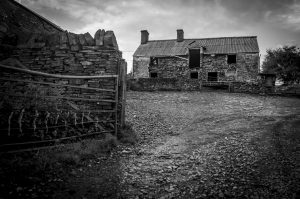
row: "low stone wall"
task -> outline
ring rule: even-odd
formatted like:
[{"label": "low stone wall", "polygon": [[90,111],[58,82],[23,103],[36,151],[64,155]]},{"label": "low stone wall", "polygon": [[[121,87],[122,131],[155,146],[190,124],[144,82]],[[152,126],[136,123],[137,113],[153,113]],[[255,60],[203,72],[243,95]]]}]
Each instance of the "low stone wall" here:
[{"label": "low stone wall", "polygon": [[274,87],[265,86],[261,83],[257,82],[232,82],[230,87],[230,91],[232,92],[243,93],[263,94],[271,94],[275,92],[274,89]]},{"label": "low stone wall", "polygon": [[[190,91],[203,90],[205,86],[202,86],[202,82],[199,80],[190,79],[172,78],[141,78],[137,79],[131,79],[127,80],[127,90],[142,91]],[[231,92],[241,93],[264,94],[275,94],[275,90],[274,87],[270,87],[266,86],[259,82],[231,82],[229,90]],[[228,86],[222,87],[228,90]],[[213,88],[220,88],[220,86],[218,87],[214,86]],[[205,87],[206,90],[209,87]]]},{"label": "low stone wall", "polygon": [[174,91],[185,91],[200,90],[201,88],[201,81],[197,80],[187,79],[167,78],[141,78],[137,79],[129,79],[127,82],[127,86],[128,90],[141,91],[161,91],[165,90]]}]

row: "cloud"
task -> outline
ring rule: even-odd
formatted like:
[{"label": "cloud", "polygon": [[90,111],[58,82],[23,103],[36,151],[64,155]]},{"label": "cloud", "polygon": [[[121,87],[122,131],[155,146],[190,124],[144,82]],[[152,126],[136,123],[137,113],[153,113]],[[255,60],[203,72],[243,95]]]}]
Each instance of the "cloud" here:
[{"label": "cloud", "polygon": [[265,49],[273,45],[272,42],[282,42],[294,40],[299,43],[299,39],[296,35],[300,33],[300,0],[188,0],[46,0],[22,0],[23,4],[44,16],[57,24],[63,28],[76,33],[82,33],[89,32],[93,35],[98,29],[114,30],[120,49],[124,52],[124,56],[129,63],[129,68],[131,67],[131,63],[133,51],[137,48],[140,42],[140,30],[145,29],[149,31],[151,40],[156,39],[171,39],[176,38],[176,29],[183,28],[185,33],[185,38],[196,38],[226,36],[258,35],[261,42],[261,49]]},{"label": "cloud", "polygon": [[299,31],[300,23],[300,1],[298,0],[253,0],[249,1],[241,0],[217,0],[216,2],[221,5],[225,9],[226,9],[228,14],[239,23],[242,22],[247,22],[251,24],[256,23],[271,23],[278,26],[293,30],[294,31]]}]

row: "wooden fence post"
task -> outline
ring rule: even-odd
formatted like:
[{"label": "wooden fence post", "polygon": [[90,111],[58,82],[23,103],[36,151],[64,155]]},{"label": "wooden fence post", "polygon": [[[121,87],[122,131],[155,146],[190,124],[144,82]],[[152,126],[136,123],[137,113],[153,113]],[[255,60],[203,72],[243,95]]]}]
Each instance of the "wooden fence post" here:
[{"label": "wooden fence post", "polygon": [[124,60],[121,65],[121,79],[120,77],[121,81],[121,101],[122,105],[121,112],[121,116],[120,120],[121,118],[120,124],[121,122],[121,128],[124,128],[125,124],[125,115],[126,99],[126,80],[127,68],[127,64]]}]

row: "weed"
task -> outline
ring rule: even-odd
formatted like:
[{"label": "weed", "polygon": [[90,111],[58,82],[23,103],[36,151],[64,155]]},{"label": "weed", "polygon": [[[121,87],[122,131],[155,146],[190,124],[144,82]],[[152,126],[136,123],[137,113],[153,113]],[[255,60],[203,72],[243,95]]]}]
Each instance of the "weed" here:
[{"label": "weed", "polygon": [[121,143],[134,145],[138,140],[138,138],[133,129],[132,130],[132,125],[128,124],[127,123],[123,129],[122,128],[118,135],[118,139],[119,139]]}]

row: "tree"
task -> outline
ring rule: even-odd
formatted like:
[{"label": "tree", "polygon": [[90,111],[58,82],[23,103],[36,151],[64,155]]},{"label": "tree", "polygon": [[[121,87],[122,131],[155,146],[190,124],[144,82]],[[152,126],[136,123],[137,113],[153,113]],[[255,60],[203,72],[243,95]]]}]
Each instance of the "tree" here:
[{"label": "tree", "polygon": [[282,80],[285,84],[300,83],[300,49],[295,46],[283,46],[285,47],[274,49],[276,50],[269,49],[267,50],[267,54],[264,61],[262,65],[263,71],[265,73],[275,73],[278,79]]}]

